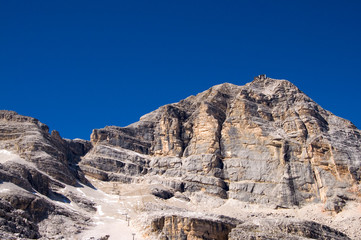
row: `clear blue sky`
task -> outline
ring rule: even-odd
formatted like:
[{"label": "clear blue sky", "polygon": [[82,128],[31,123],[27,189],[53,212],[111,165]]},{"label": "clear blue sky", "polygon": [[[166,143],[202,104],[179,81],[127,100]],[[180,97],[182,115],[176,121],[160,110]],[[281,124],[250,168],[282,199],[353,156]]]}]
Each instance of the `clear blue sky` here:
[{"label": "clear blue sky", "polygon": [[264,73],[273,78],[288,79],[326,109],[353,122],[356,126],[361,127],[360,95],[361,83],[361,1],[314,1],[267,0],[231,1],[194,0],[190,1],[151,1],[35,0],[0,0],[0,109],[14,110],[21,114],[37,118],[59,132],[63,137],[88,139],[92,129],[110,125],[125,126],[136,121],[143,115],[165,104],[175,102],[224,82],[229,82],[239,85],[252,81],[254,76]]}]

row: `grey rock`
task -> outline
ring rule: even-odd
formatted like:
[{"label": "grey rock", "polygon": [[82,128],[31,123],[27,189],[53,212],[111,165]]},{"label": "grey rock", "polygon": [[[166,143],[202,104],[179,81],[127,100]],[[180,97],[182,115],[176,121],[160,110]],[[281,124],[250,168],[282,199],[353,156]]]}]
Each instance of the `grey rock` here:
[{"label": "grey rock", "polygon": [[174,196],[174,192],[171,190],[163,187],[159,187],[160,186],[156,187],[153,187],[151,190],[151,194],[152,194],[157,197],[164,199],[168,199],[173,197]]},{"label": "grey rock", "polygon": [[[6,191],[0,194],[1,199],[0,212],[6,212],[0,220],[5,222],[2,226],[0,233],[1,238],[8,239],[33,239],[42,237],[47,238],[51,229],[60,228],[56,223],[51,223],[50,218],[63,218],[65,222],[70,222],[80,227],[86,225],[86,219],[53,203],[53,201],[70,201],[67,197],[58,192],[65,187],[65,184],[76,185],[80,182],[89,184],[84,175],[77,165],[82,155],[89,151],[92,146],[89,141],[79,140],[64,140],[56,130],[49,134],[49,128],[36,119],[19,115],[11,111],[0,111],[0,149],[2,153],[0,161],[0,183],[12,183],[19,188],[12,187]],[[61,235],[71,234],[78,230],[69,228],[67,233]],[[86,200],[72,199],[76,202],[85,204]],[[65,229],[53,231],[54,236]],[[39,225],[46,226],[45,230]]]},{"label": "grey rock", "polygon": [[[91,213],[96,210],[94,203],[79,195],[63,191],[66,185],[79,186],[83,184],[92,185],[87,181],[87,176],[103,181],[127,183],[142,183],[154,187],[147,192],[163,199],[157,202],[184,201],[189,205],[207,198],[216,199],[214,206],[219,206],[231,198],[253,204],[263,204],[276,208],[295,208],[316,203],[323,203],[323,210],[337,214],[350,202],[360,200],[361,164],[361,132],[350,122],[336,116],[321,107],[290,82],[259,76],[243,87],[227,83],[215,86],[195,96],[191,96],[177,103],[166,105],[144,116],[137,122],[126,127],[108,126],[102,129],[94,129],[90,141],[63,139],[57,130],[49,133],[49,128],[36,119],[19,115],[11,111],[0,111],[0,150],[13,154],[19,158],[0,161],[0,182],[11,182],[23,190],[18,193],[2,194],[0,203],[1,238],[46,238],[50,236],[55,238],[68,237],[84,228],[90,219],[75,212],[70,212],[53,202],[73,202],[85,212]],[[193,239],[305,239],[315,237],[321,239],[349,239],[345,234],[316,223],[297,220],[271,219],[247,222],[243,219],[226,219],[219,216],[207,217],[179,214],[179,208],[174,215],[163,215],[153,219],[152,228],[163,239]],[[64,232],[61,226],[66,226],[68,231]]]},{"label": "grey rock", "polygon": [[34,222],[34,221],[26,211],[14,208],[7,200],[0,198],[0,239],[12,239],[25,238],[36,239],[41,237],[39,232],[38,227]]},{"label": "grey rock", "polygon": [[[74,161],[79,160],[79,157],[86,152],[91,144],[85,141],[77,141],[63,140],[57,131],[52,131],[52,134],[49,134],[49,128],[34,118],[21,116],[14,112],[10,111],[0,111],[0,148],[14,152],[30,163],[34,164],[39,170],[43,171],[61,182],[73,185],[75,185],[81,174],[75,166]],[[82,152],[76,149],[75,144],[83,145],[84,151]]]},{"label": "grey rock", "polygon": [[[142,117],[138,122],[123,128],[111,126],[93,132],[91,140],[96,149],[113,147],[119,153],[125,149],[140,153],[139,158],[147,159],[142,161],[137,160],[129,153],[121,155],[103,151],[88,153],[82,162],[82,166],[96,168],[109,173],[104,165],[113,166],[111,172],[118,171],[136,178],[151,175],[160,175],[168,179],[181,178],[186,191],[193,192],[200,191],[225,198],[231,198],[254,203],[274,204],[283,208],[290,208],[314,202],[325,202],[325,210],[339,212],[348,200],[340,199],[337,194],[343,195],[360,185],[361,153],[361,133],[351,122],[336,116],[322,108],[289,81],[257,77],[254,81],[243,86],[238,86],[226,83],[213,87],[206,91],[173,104],[166,105]],[[133,171],[122,165],[126,161],[130,166],[134,164]],[[354,200],[357,193],[349,198]]]},{"label": "grey rock", "polygon": [[343,233],[329,227],[310,221],[303,221],[292,219],[261,219],[257,219],[252,221],[245,222],[232,229],[231,233],[229,235],[229,239],[234,240],[251,240],[255,239],[266,240],[276,240],[281,239],[285,240],[308,239],[348,240],[351,239]]},{"label": "grey rock", "polygon": [[151,225],[151,231],[159,233],[159,239],[165,240],[168,239],[201,239],[210,240],[214,239],[225,240],[229,239],[228,236],[232,229],[236,226],[239,221],[235,219],[228,218],[223,216],[201,217],[178,215],[165,215],[153,219]]}]

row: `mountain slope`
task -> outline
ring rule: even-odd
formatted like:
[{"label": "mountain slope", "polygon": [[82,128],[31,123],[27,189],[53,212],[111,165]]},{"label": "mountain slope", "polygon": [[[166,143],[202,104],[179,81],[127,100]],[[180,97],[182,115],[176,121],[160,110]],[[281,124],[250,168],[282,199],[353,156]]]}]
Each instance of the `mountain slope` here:
[{"label": "mountain slope", "polygon": [[[129,177],[123,181],[136,181],[136,177],[160,175],[169,180],[169,184],[176,191],[194,192],[199,190],[225,198],[233,198],[248,202],[271,204],[281,207],[298,206],[314,202],[324,202],[326,211],[340,211],[348,199],[353,199],[358,191],[361,174],[361,138],[360,131],[350,122],[338,117],[323,109],[291,83],[287,81],[260,77],[245,86],[236,86],[228,83],[216,86],[196,96],[192,96],[177,103],[164,106],[153,112],[142,117],[139,122],[124,128],[111,126],[98,130],[94,130],[91,139],[94,149],[86,155],[81,164],[85,172],[97,172],[104,176],[111,172],[112,179]],[[122,162],[123,156],[118,158],[110,146],[121,147],[117,151],[128,157],[127,162]],[[101,160],[123,165],[110,170],[104,168],[108,163],[102,165]],[[137,158],[123,148],[143,154]]]},{"label": "mountain slope", "polygon": [[215,86],[195,96],[191,96],[177,103],[166,105],[142,117],[140,121],[125,127],[108,126],[102,129],[94,129],[90,141],[62,139],[56,130],[50,134],[48,127],[34,118],[22,116],[10,111],[0,111],[0,237],[10,239],[49,238],[88,239],[92,236],[100,238],[111,233],[110,239],[117,239],[124,234],[124,239],[132,239],[130,233],[137,232],[137,239],[340,239],[359,238],[359,226],[361,222],[361,147],[361,132],[350,122],[334,115],[317,104],[289,81],[272,79],[261,75],[243,87],[227,83]]}]

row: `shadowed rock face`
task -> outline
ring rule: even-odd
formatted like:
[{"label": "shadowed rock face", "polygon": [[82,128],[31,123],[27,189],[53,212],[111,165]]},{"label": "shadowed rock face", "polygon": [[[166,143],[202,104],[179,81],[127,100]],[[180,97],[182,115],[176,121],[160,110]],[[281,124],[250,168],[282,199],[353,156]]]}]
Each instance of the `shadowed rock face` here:
[{"label": "shadowed rock face", "polygon": [[361,178],[361,133],[351,122],[335,116],[318,105],[291,83],[285,80],[277,80],[269,78],[257,78],[244,86],[238,86],[227,83],[213,87],[207,91],[183,100],[178,103],[166,105],[142,117],[140,121],[124,128],[111,126],[92,131],[91,140],[95,148],[86,155],[82,163],[82,170],[103,180],[137,181],[140,176],[162,175],[164,184],[182,186],[181,190],[190,192],[201,191],[224,198],[232,198],[248,202],[271,204],[282,208],[303,205],[308,203],[321,201],[325,203],[325,209],[336,212],[341,210],[347,199],[356,198],[352,192],[357,191]]},{"label": "shadowed rock face", "polygon": [[14,208],[7,200],[0,199],[0,237],[3,239],[15,239],[15,235],[19,237],[24,238],[36,239],[40,237],[37,226],[32,220],[29,214],[19,209]]}]

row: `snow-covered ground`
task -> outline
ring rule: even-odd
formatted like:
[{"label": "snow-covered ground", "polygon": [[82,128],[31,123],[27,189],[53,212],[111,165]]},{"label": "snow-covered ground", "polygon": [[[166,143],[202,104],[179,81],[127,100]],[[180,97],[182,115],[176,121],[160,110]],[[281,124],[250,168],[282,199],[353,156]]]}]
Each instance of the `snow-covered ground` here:
[{"label": "snow-covered ground", "polygon": [[24,164],[28,164],[28,162],[27,162],[18,156],[18,155],[11,152],[7,150],[3,149],[1,149],[0,152],[0,163],[4,163],[12,161],[13,162],[18,162]]},{"label": "snow-covered ground", "polygon": [[104,236],[109,235],[109,240],[117,240],[121,239],[128,240],[133,240],[133,232],[135,234],[134,239],[139,240],[143,240],[142,236],[136,230],[132,221],[133,210],[126,206],[129,206],[128,202],[121,201],[120,196],[115,194],[108,194],[99,189],[96,190],[86,186],[83,186],[83,188],[76,188],[77,192],[84,196],[89,200],[93,201],[96,205],[97,211],[92,217],[94,225],[87,230],[74,237],[74,239],[84,240],[93,237],[96,239]]}]

